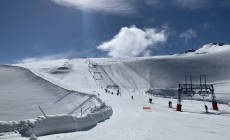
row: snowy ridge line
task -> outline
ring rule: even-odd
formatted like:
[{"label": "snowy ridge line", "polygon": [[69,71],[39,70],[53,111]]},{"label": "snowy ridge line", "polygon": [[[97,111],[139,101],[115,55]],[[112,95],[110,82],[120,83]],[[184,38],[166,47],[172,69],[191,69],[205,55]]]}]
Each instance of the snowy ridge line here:
[{"label": "snowy ridge line", "polygon": [[[45,75],[42,75],[37,72],[33,70],[31,70],[27,68],[19,66],[7,65],[0,65],[0,67],[12,67],[16,68],[29,72],[28,74],[27,72],[27,76],[31,78],[32,79],[36,80],[37,81],[46,82],[50,84],[49,86],[57,87],[63,89],[61,90],[66,90],[70,92],[68,94],[76,92],[77,93],[83,95],[88,95],[88,94],[72,90],[70,90],[55,84],[55,83],[50,82],[50,81],[45,79],[45,78],[42,77]],[[46,86],[45,84],[44,86]]]},{"label": "snowy ridge line", "polygon": [[[50,82],[53,80],[49,79],[49,78],[46,74],[42,73],[40,73],[37,71],[33,69],[28,69],[29,70],[35,75],[38,77],[43,79],[48,82],[53,84],[54,85],[63,89],[76,92],[80,94],[82,94],[89,95],[81,92],[80,92],[72,90],[70,90],[63,86],[62,86],[54,83],[58,83],[61,81],[55,80],[54,82]],[[24,68],[26,69],[28,68]]]},{"label": "snowy ridge line", "polygon": [[87,116],[81,117],[77,117],[70,115],[58,115],[54,116],[40,117],[36,118],[36,121],[32,120],[27,123],[29,124],[25,126],[18,132],[23,136],[28,137],[32,135],[33,134],[37,136],[41,136],[46,135],[58,133],[68,132],[79,131],[83,131],[88,130],[95,126],[99,123],[107,119],[111,116],[113,112],[111,107],[106,105],[98,111],[94,113],[88,114]]}]

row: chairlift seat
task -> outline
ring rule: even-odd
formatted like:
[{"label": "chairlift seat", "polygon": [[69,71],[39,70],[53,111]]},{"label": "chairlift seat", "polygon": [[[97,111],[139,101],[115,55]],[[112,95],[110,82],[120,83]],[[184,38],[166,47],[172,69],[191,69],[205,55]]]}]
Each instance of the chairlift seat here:
[{"label": "chairlift seat", "polygon": [[211,93],[208,91],[199,91],[198,94],[202,96],[207,96]]}]

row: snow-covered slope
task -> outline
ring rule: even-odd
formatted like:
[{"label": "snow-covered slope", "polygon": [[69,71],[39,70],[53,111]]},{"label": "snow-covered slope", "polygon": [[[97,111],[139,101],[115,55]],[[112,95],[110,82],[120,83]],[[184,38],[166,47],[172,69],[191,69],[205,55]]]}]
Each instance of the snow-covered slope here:
[{"label": "snow-covered slope", "polygon": [[[207,74],[207,83],[214,83],[217,98],[225,101],[229,101],[230,73],[229,74],[230,66],[230,52],[229,45],[221,46],[210,44],[194,52],[185,54],[179,54],[167,56],[161,56],[145,58],[100,58],[90,59],[106,72],[102,72],[102,79],[94,79],[89,69],[89,59],[56,60],[50,60],[39,62],[20,64],[16,64],[29,69],[35,74],[45,79],[54,84],[64,88],[96,95],[100,94],[99,97],[105,102],[111,106],[113,110],[113,114],[109,120],[104,122],[88,131],[59,134],[39,137],[42,140],[52,140],[56,139],[60,140],[93,139],[97,140],[106,139],[116,140],[123,139],[129,140],[134,139],[142,140],[147,139],[175,139],[182,140],[186,139],[191,140],[196,139],[200,140],[204,139],[215,140],[215,139],[228,140],[230,136],[230,108],[225,104],[218,104],[219,111],[212,110],[211,102],[194,101],[186,100],[182,100],[182,112],[175,112],[177,100],[173,99],[154,97],[143,92],[150,88],[165,89],[161,91],[169,92],[168,88],[172,91],[177,88],[179,82],[184,82],[184,74],[192,74],[194,83],[197,82],[200,74]],[[107,79],[112,79],[112,81],[120,87],[121,92],[121,96],[105,93],[105,87],[104,83],[109,83]],[[204,103],[208,106],[210,114],[205,114]],[[170,99],[173,103],[173,108],[168,108],[168,102]],[[8,137],[16,140],[25,139],[16,135],[15,137]],[[151,105],[148,101],[149,98],[153,98],[153,102]],[[150,107],[151,109],[147,111],[142,107]],[[63,67],[68,61],[68,66]],[[132,95],[135,100],[130,100]],[[6,135],[4,139],[8,139]]]},{"label": "snow-covered slope", "polygon": [[[70,60],[66,59],[61,59],[63,60],[50,60],[38,62],[21,64],[17,64],[17,66],[21,66],[30,69],[32,72],[41,77],[64,88],[73,90],[85,93],[91,93],[96,89],[100,89],[90,73],[89,72],[87,60],[83,59],[74,59]],[[68,62],[67,66],[63,66],[67,63]]]},{"label": "snow-covered slope", "polygon": [[1,91],[0,98],[0,106],[1,106],[0,110],[1,114],[0,119],[2,121],[17,120],[21,120],[28,119],[43,115],[41,111],[39,110],[38,106],[40,106],[47,115],[58,114],[67,114],[78,106],[85,101],[92,97],[88,95],[81,93],[68,90],[59,87],[41,78],[36,76],[28,70],[23,68],[16,67],[10,66],[0,66],[0,87]]},{"label": "snow-covered slope", "polygon": [[[13,130],[22,130],[22,128],[28,125],[33,126],[31,131],[37,135],[41,135],[53,133],[70,131],[79,130],[95,126],[97,122],[103,121],[103,120],[108,118],[112,113],[108,107],[100,100],[94,95],[90,95],[71,90],[67,90],[51,83],[46,80],[35,75],[27,69],[19,67],[2,65],[0,68],[0,92],[1,90],[0,99],[0,133]],[[94,117],[90,118],[86,117],[84,118],[92,122],[84,126],[84,121],[80,121],[77,117],[85,116],[91,113]],[[63,129],[63,126],[69,124],[68,119],[69,117],[69,121],[77,121],[78,125],[74,125],[68,129]],[[46,114],[43,120],[47,123],[42,123],[43,121],[36,117],[43,116],[42,111]],[[57,122],[59,120],[63,120],[59,124],[55,124],[52,122],[55,118]],[[79,121],[83,123],[79,128]],[[47,125],[51,129],[44,129]],[[16,122],[5,122],[7,121],[18,121]],[[50,115],[57,115],[51,118]],[[27,120],[29,119],[36,119],[34,120]],[[49,125],[47,124],[49,121]],[[39,123],[39,127],[37,126]],[[60,124],[62,124],[60,128]]]},{"label": "snow-covered slope", "polygon": [[[192,75],[193,83],[199,84],[200,75],[207,75],[207,83],[211,83],[215,85],[214,86],[215,92],[219,100],[226,103],[230,102],[230,66],[230,45],[218,46],[219,45],[208,44],[198,50],[194,52],[185,54],[168,56],[161,56],[157,57],[147,58],[120,63],[116,63],[105,65],[103,66],[112,79],[121,87],[130,89],[135,90],[146,89],[150,87],[156,89],[156,92],[161,92],[157,89],[162,89],[164,93],[168,90],[170,92],[174,92],[174,94],[167,93],[173,95],[177,95],[177,89],[179,83],[185,83],[185,75],[190,76],[188,75]],[[100,63],[100,60],[94,60],[99,63]],[[204,82],[204,79],[201,80]]]}]

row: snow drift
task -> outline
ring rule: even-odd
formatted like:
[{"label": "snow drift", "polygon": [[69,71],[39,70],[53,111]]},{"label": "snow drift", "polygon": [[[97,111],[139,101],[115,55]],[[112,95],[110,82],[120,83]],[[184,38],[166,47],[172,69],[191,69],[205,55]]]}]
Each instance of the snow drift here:
[{"label": "snow drift", "polygon": [[97,125],[97,123],[101,122],[109,118],[112,114],[112,108],[104,105],[102,106],[101,106],[99,111],[94,112],[93,109],[91,113],[87,115],[82,117],[78,117],[71,115],[60,115],[43,117],[39,117],[34,121],[30,121],[29,124],[31,125],[28,125],[20,130],[20,134],[23,136],[31,136],[32,134],[37,136],[41,136],[51,134],[67,132],[80,131],[88,130],[89,129]]},{"label": "snow drift", "polygon": [[[0,132],[7,132],[16,130],[20,131],[21,135],[30,136],[27,134],[32,134],[41,135],[54,133],[61,132],[73,131],[78,130],[82,130],[86,128],[95,126],[97,123],[109,118],[110,115],[112,115],[112,109],[106,105],[98,98],[94,95],[90,95],[71,90],[67,90],[51,83],[48,81],[40,77],[35,75],[29,70],[24,68],[12,66],[2,65],[0,67],[0,83],[1,81],[0,89],[2,93],[0,95]],[[40,106],[46,115],[46,121],[40,122],[40,117],[36,119],[31,119],[42,115],[42,113],[37,106]],[[79,121],[84,119],[83,118],[95,123],[87,123],[87,121]],[[73,125],[68,118],[72,118]],[[45,129],[48,125],[50,129]],[[56,115],[55,117],[51,117],[51,115]],[[90,114],[90,118],[86,116]],[[86,117],[79,118],[84,115]],[[79,123],[74,122],[75,119]],[[32,133],[27,133],[28,130]],[[55,121],[60,123],[54,123]],[[71,125],[73,127],[67,127]],[[67,129],[63,129],[64,126]]]}]

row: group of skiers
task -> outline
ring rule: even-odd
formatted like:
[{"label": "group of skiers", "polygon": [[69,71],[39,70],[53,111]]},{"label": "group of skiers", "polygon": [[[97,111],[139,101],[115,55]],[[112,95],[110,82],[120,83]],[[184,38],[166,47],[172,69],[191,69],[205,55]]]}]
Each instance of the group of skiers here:
[{"label": "group of skiers", "polygon": [[[168,107],[171,108],[172,108],[172,102],[170,100],[168,103]],[[205,109],[206,113],[210,113],[208,111],[208,108],[206,104],[205,105]]]},{"label": "group of skiers", "polygon": [[[116,92],[117,96],[121,96],[121,94],[119,90],[117,90],[117,94]],[[107,93],[111,93],[109,92],[111,91],[105,88],[105,92]],[[111,92],[112,95],[115,93]]]},{"label": "group of skiers", "polygon": [[[168,107],[171,108],[172,108],[172,101],[169,101],[168,103]],[[208,108],[206,104],[205,105],[204,104],[206,113],[210,113],[208,112]],[[117,93],[116,93],[118,97],[120,95],[121,97],[121,94],[119,90],[117,90]],[[106,94],[107,93],[109,93],[111,92],[107,89],[105,89]],[[152,98],[149,98],[149,103],[152,103]],[[134,100],[134,98],[135,97],[131,96],[131,100]],[[98,92],[98,98],[100,94]],[[113,92],[110,93],[113,94]]]}]

